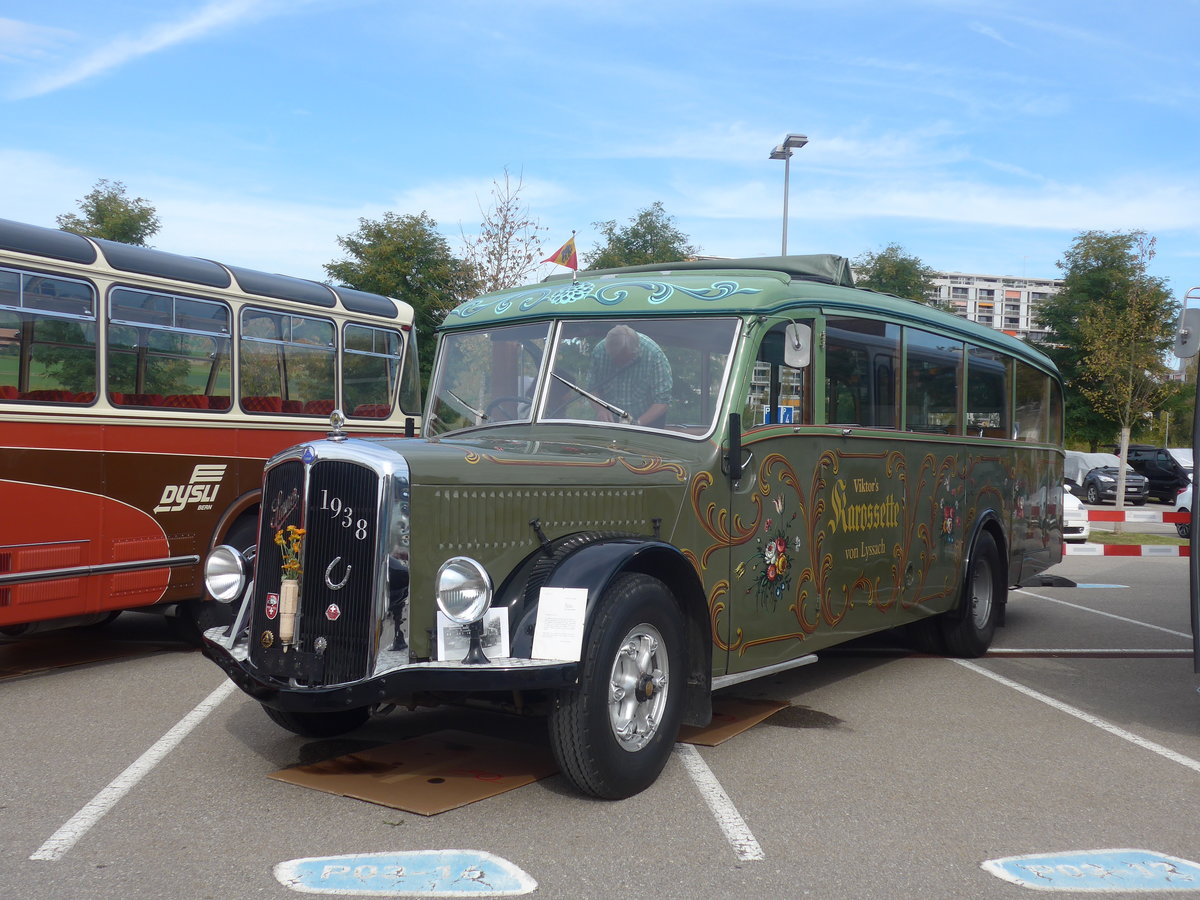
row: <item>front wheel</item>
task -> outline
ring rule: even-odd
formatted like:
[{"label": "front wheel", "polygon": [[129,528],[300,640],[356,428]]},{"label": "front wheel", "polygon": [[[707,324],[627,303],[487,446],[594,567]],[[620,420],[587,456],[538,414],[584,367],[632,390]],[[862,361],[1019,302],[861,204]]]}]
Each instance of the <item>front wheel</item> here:
[{"label": "front wheel", "polygon": [[652,784],[664,767],[675,742],[682,713],[685,665],[682,613],[669,589],[659,580],[646,575],[630,573],[619,576],[605,594],[591,632],[578,687],[559,692],[548,720],[552,750],[563,772],[580,791],[604,799],[622,799],[633,796]]},{"label": "front wheel", "polygon": [[263,705],[264,710],[269,718],[277,724],[287,730],[304,737],[317,738],[335,737],[353,730],[364,724],[370,716],[370,708],[366,707],[328,712],[300,712],[279,710]]},{"label": "front wheel", "polygon": [[1100,504],[1102,499],[1100,493],[1095,485],[1088,485],[1086,492],[1086,498],[1088,503],[1094,505]]},{"label": "front wheel", "polygon": [[969,658],[982,656],[990,646],[995,630],[1001,606],[1006,602],[1007,580],[997,545],[990,532],[982,531],[978,536],[971,551],[961,596],[957,607],[941,617],[942,631],[948,653],[954,656]]},{"label": "front wheel", "polygon": [[[1181,538],[1190,539],[1191,522],[1183,522],[1181,523],[1176,523],[1176,527],[1178,535]],[[1185,510],[1176,510],[1179,512],[1188,513],[1188,510],[1184,509]]]}]

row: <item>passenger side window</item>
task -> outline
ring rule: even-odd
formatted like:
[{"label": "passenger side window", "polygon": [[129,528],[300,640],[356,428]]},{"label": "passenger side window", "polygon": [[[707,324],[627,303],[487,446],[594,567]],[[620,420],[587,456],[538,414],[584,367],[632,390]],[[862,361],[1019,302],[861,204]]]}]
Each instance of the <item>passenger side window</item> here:
[{"label": "passenger side window", "polygon": [[789,368],[784,362],[784,342],[787,323],[779,323],[763,336],[756,358],[750,387],[742,413],[742,427],[747,429],[774,424],[812,424],[811,393],[811,365],[802,369]]},{"label": "passenger side window", "polygon": [[962,342],[908,327],[905,334],[906,376],[905,428],[910,431],[937,434],[961,434],[959,415],[959,387],[962,381],[962,369],[964,346]]},{"label": "passenger side window", "polygon": [[898,381],[901,331],[900,326],[876,320],[848,317],[827,319],[825,346],[826,422],[830,424],[850,424],[875,428],[896,428],[898,424]]}]

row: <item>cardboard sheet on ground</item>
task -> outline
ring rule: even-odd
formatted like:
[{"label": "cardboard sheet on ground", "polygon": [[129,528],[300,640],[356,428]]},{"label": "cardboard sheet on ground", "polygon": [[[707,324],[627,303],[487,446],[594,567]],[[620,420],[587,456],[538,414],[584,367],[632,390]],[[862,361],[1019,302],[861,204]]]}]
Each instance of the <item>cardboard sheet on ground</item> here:
[{"label": "cardboard sheet on ground", "polygon": [[274,779],[427,816],[433,815],[524,786],[559,771],[547,746],[532,745],[456,731],[440,731],[431,734],[331,759],[320,763],[281,770],[268,776]]},{"label": "cardboard sheet on ground", "polygon": [[682,726],[678,738],[679,742],[708,746],[715,746],[745,731],[779,711],[788,707],[788,703],[775,700],[713,697],[713,717],[711,723],[704,727]]}]

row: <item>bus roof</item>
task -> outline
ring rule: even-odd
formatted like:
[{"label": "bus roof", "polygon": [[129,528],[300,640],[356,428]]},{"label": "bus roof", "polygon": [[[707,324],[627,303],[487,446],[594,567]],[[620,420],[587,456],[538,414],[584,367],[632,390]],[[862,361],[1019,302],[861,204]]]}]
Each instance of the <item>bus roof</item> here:
[{"label": "bus roof", "polygon": [[1054,364],[1038,349],[1009,335],[936,308],[888,294],[853,287],[848,259],[835,254],[694,261],[579,272],[577,278],[554,276],[537,285],[528,285],[485,295],[459,305],[448,314],[440,330],[513,322],[549,316],[659,316],[677,314],[767,315],[804,307],[884,316],[895,321],[924,327],[1006,351],[1055,372]]},{"label": "bus roof", "polygon": [[236,283],[247,294],[333,309],[340,303],[346,310],[388,318],[398,318],[399,301],[384,296],[342,287],[333,287],[311,280],[253,270],[144,247],[84,236],[60,230],[0,219],[0,249],[84,265],[94,264],[101,256],[114,270],[183,282],[212,288],[227,289]]}]

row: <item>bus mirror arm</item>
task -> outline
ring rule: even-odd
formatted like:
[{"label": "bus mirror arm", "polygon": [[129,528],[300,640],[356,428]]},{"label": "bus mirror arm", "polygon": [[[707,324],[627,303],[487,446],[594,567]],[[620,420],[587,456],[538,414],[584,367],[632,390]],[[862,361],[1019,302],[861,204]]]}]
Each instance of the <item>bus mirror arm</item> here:
[{"label": "bus mirror arm", "polygon": [[730,413],[728,421],[728,448],[724,460],[724,468],[731,481],[736,484],[741,478],[746,467],[753,458],[753,451],[745,451],[742,444],[741,423],[740,413]]}]

